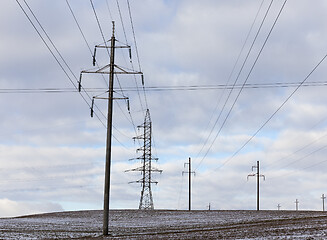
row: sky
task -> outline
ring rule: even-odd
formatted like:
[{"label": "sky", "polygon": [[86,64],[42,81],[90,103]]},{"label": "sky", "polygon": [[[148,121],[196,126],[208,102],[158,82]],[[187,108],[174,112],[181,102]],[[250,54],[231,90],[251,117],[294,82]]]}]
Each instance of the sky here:
[{"label": "sky", "polygon": [[[152,164],[163,173],[153,173],[152,178],[159,183],[151,185],[155,209],[188,209],[188,176],[181,173],[188,170],[184,164],[191,157],[194,174],[192,181],[192,208],[221,210],[256,209],[256,178],[247,176],[256,172],[255,164],[260,160],[260,173],[266,177],[260,179],[260,209],[276,210],[279,203],[282,210],[294,210],[296,198],[301,210],[322,210],[322,194],[326,195],[327,145],[327,102],[326,87],[327,63],[324,59],[327,49],[326,16],[327,2],[322,0],[274,0],[231,0],[142,0],[67,0],[53,1],[31,0],[2,0],[0,10],[0,102],[1,106],[0,161],[0,217],[69,210],[102,209],[105,153],[107,100],[96,99],[95,117],[89,117],[92,96],[103,96],[108,86],[108,76],[102,77],[98,74],[84,74],[82,78],[83,91],[79,93],[76,88],[81,71],[93,69],[92,58],[94,47],[112,36],[112,21],[115,21],[115,35],[119,45],[129,44],[132,50],[132,64],[127,49],[116,49],[115,63],[119,66],[144,72],[144,89],[140,76],[123,75],[115,76],[115,98],[129,98],[130,114],[125,99],[114,100],[110,209],[138,209],[141,189],[140,183],[128,183],[142,178],[141,172],[125,172],[140,166],[140,162],[131,160],[142,155],[135,150],[143,143],[132,139],[142,132],[136,127],[143,123],[146,109],[150,110],[153,135],[152,154],[160,160]],[[96,58],[99,68],[109,63],[108,51],[98,48]],[[29,21],[21,8],[22,7],[36,28]]]}]

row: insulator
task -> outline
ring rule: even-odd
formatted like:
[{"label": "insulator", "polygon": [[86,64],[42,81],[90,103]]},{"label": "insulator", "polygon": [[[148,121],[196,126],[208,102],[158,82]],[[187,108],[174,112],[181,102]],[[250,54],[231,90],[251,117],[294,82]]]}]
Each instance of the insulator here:
[{"label": "insulator", "polygon": [[94,48],[93,61],[93,66],[95,66],[96,60],[96,47]]},{"label": "insulator", "polygon": [[127,100],[127,104],[128,112],[130,112],[130,103],[128,98]]},{"label": "insulator", "polygon": [[132,59],[132,55],[131,48],[129,48],[129,58]]},{"label": "insulator", "polygon": [[80,77],[78,84],[78,91],[81,92],[81,82],[82,78],[82,74],[81,72]]},{"label": "insulator", "polygon": [[94,112],[93,108],[94,104],[94,98],[92,99],[91,112],[91,116],[93,119],[93,114]]},{"label": "insulator", "polygon": [[144,75],[142,73],[141,77],[142,81],[142,85],[144,86]]}]

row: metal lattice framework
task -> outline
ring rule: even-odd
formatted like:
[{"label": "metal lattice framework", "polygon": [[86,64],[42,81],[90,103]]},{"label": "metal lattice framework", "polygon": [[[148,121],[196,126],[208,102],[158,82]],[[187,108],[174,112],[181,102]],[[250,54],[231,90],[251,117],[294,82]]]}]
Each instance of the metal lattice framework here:
[{"label": "metal lattice framework", "polygon": [[129,171],[140,171],[142,174],[142,179],[133,182],[141,183],[142,187],[140,200],[139,205],[139,210],[153,210],[154,208],[152,193],[151,188],[151,184],[153,183],[157,184],[157,181],[153,181],[151,176],[152,172],[161,172],[163,171],[152,167],[152,161],[156,160],[157,162],[158,158],[152,158],[152,153],[151,149],[152,145],[152,124],[149,109],[147,109],[144,122],[142,125],[138,126],[139,129],[143,128],[143,134],[140,135],[133,138],[134,140],[136,139],[143,140],[143,146],[137,149],[137,152],[143,152],[142,156],[135,158],[141,160],[142,166],[134,169],[128,170]]}]

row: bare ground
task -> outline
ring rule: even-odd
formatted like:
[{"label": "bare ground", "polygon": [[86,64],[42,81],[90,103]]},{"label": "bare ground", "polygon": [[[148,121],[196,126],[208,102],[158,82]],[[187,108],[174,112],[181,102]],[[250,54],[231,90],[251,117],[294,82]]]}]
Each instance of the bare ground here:
[{"label": "bare ground", "polygon": [[110,215],[109,237],[102,237],[102,211],[86,211],[53,213],[13,218],[8,218],[0,219],[0,239],[309,239],[327,239],[327,213],[315,211],[202,211],[177,211],[161,210],[149,211],[127,210],[111,210]]}]

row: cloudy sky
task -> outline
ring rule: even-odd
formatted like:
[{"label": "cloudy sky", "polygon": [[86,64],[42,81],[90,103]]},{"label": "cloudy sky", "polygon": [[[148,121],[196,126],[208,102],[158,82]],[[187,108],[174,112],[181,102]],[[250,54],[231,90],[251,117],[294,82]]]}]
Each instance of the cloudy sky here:
[{"label": "cloudy sky", "polygon": [[[153,186],[154,206],[158,209],[188,209],[188,177],[181,172],[186,170],[183,165],[191,156],[193,169],[196,173],[192,183],[193,209],[207,209],[209,202],[212,209],[256,209],[256,181],[254,177],[246,178],[253,173],[251,167],[260,161],[260,171],[267,179],[260,184],[262,209],[277,209],[277,203],[284,209],[295,209],[295,199],[299,200],[299,209],[322,210],[321,194],[327,194],[326,180],[327,126],[326,68],[327,38],[327,1],[291,0],[232,0],[142,0],[67,0],[53,1],[31,0],[2,0],[0,10],[0,96],[1,100],[0,183],[0,217],[53,211],[89,209],[102,209],[106,130],[106,101],[97,99],[95,112],[98,117],[90,118],[91,97],[106,92],[108,76],[83,75],[82,85],[85,90],[80,93],[75,89],[81,70],[92,69],[92,53],[95,46],[111,36],[113,19],[116,27],[116,37],[120,43],[132,46],[132,66],[126,49],[116,49],[116,65],[143,71],[145,87],[143,92],[140,76],[120,76],[115,79],[115,97],[128,97],[130,101],[130,115],[125,100],[116,100],[114,104],[113,155],[110,207],[114,209],[138,208],[141,185],[127,183],[141,178],[140,172],[124,172],[141,165],[138,161],[128,161],[140,155],[135,151],[141,143],[132,139],[140,132],[134,127],[143,123],[146,107],[150,109],[153,126],[153,153],[160,160],[154,165],[164,173],[152,175],[159,183]],[[108,52],[98,49],[97,62],[100,67],[108,64]],[[136,40],[136,47],[127,3],[129,3]]]}]

